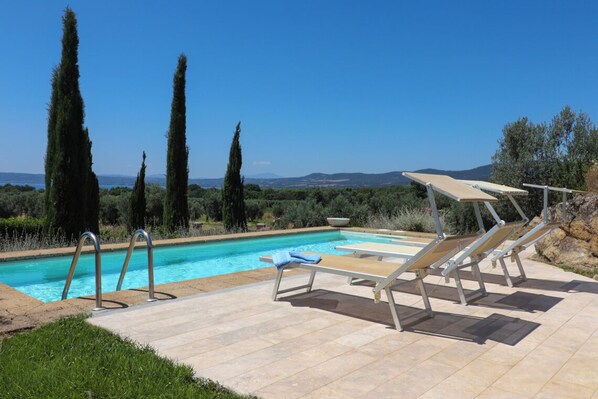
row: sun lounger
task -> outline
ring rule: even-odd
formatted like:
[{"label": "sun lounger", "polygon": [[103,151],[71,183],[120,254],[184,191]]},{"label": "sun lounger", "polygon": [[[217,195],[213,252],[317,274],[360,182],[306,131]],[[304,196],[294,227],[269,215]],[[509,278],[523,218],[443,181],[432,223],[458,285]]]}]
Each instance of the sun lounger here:
[{"label": "sun lounger", "polygon": [[[397,330],[402,330],[401,322],[391,289],[393,285],[398,284],[397,278],[407,272],[415,272],[417,284],[424,303],[425,309],[403,317],[403,319],[412,317],[425,312],[432,318],[433,314],[423,281],[429,268],[445,262],[473,241],[478,235],[464,235],[439,238],[428,245],[404,263],[379,262],[379,261],[342,256],[338,256],[321,254],[321,260],[318,264],[292,263],[278,271],[271,299],[276,300],[279,295],[288,292],[305,289],[309,293],[312,289],[316,273],[327,273],[374,282],[373,292],[375,301],[379,303],[381,291],[385,291],[395,326]],[[309,279],[307,284],[281,290],[280,286],[285,269],[301,268],[311,272]],[[272,263],[272,257],[263,257],[259,260]]]},{"label": "sun lounger", "polygon": [[513,282],[506,265],[504,258],[510,256],[512,262],[516,262],[519,270],[520,274],[517,278],[519,283],[527,279],[519,254],[519,253],[539,240],[561,225],[561,222],[547,223],[541,222],[541,223],[499,252],[492,259],[493,266],[495,267],[497,260],[500,264],[508,286],[513,288]]},{"label": "sun lounger", "polygon": [[[465,250],[460,253],[456,258],[449,260],[441,273],[446,277],[452,276],[455,280],[459,296],[462,304],[467,304],[467,298],[479,294],[486,296],[487,294],[479,266],[479,263],[493,253],[515,232],[520,230],[525,223],[524,221],[506,223],[501,221],[492,228]],[[459,271],[467,267],[471,267],[472,273],[476,278],[480,288],[466,296],[463,289]],[[468,257],[470,262],[465,262]]]},{"label": "sun lounger", "polygon": [[[459,297],[462,304],[466,305],[468,297],[479,294],[486,295],[486,290],[479,269],[479,262],[500,245],[516,230],[522,226],[525,222],[506,223],[499,218],[490,203],[498,201],[497,199],[473,186],[444,175],[437,175],[413,173],[404,173],[405,176],[426,186],[429,200],[435,222],[438,237],[444,236],[434,198],[434,191],[438,192],[460,202],[471,202],[474,208],[479,227],[476,241],[469,247],[453,258],[449,259],[443,271],[444,277],[454,276],[457,287]],[[408,259],[417,254],[420,249],[415,242],[408,245],[365,243],[347,246],[339,246],[336,250],[344,250],[360,255],[375,255],[380,258],[387,257],[396,257]],[[458,271],[466,267],[470,267],[479,284],[480,288],[467,296],[464,291]],[[496,219],[496,225],[486,233],[479,208],[479,202],[483,202]],[[463,263],[467,258],[471,258],[469,263]]]},{"label": "sun lounger", "polygon": [[[446,277],[452,277],[454,278],[460,300],[463,305],[467,305],[468,299],[479,294],[486,296],[486,289],[479,268],[479,262],[484,259],[497,248],[515,231],[520,229],[524,222],[505,223],[503,223],[495,226],[484,235],[478,234],[475,240],[466,248],[447,261],[443,269],[442,274]],[[422,249],[414,246],[391,244],[367,242],[341,246],[336,247],[337,250],[351,252],[358,256],[370,255],[374,256],[378,256],[378,260],[383,260],[383,258],[399,258],[408,259],[416,255]],[[468,294],[464,291],[459,273],[460,270],[471,266],[472,273],[476,278],[479,285],[479,289]],[[469,262],[464,262],[469,258]]]},{"label": "sun lounger", "polygon": [[[506,282],[509,287],[513,287],[514,283],[510,275],[504,260],[505,257],[510,257],[512,262],[516,262],[520,275],[516,277],[517,281],[515,283],[523,282],[527,279],[519,254],[520,252],[529,247],[542,238],[567,221],[567,215],[565,207],[567,194],[583,193],[583,191],[554,187],[529,184],[524,184],[524,186],[544,190],[543,207],[543,219],[539,224],[522,236],[517,239],[505,248],[499,251],[493,256],[492,261],[494,267],[498,261],[500,263]],[[548,195],[549,191],[562,192],[562,218],[561,222],[553,221],[549,221],[548,208]]]}]

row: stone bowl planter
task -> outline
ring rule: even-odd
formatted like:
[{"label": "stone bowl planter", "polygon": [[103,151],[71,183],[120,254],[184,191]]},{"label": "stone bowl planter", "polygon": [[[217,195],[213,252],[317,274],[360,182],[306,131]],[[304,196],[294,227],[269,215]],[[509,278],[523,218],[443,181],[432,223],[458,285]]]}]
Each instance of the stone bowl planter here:
[{"label": "stone bowl planter", "polygon": [[330,226],[335,227],[341,227],[349,225],[350,221],[350,218],[327,218],[327,221]]}]

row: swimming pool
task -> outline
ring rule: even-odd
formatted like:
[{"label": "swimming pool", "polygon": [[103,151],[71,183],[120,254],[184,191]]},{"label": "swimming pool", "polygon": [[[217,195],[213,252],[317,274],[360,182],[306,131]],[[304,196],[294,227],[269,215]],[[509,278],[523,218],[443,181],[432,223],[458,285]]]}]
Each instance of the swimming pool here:
[{"label": "swimming pool", "polygon": [[[288,234],[255,238],[173,246],[154,247],[154,276],[155,284],[163,284],[272,266],[259,261],[259,257],[281,250],[294,250],[343,255],[347,253],[334,250],[336,246],[365,242],[392,242],[390,236],[340,231],[329,231],[312,233]],[[40,258],[6,262],[0,262],[0,281],[26,294],[45,302],[60,300],[72,256]],[[81,256],[70,288],[68,298],[95,294],[94,254],[86,254]],[[102,292],[115,291],[126,251],[102,252]],[[147,252],[144,248],[134,251],[122,288],[126,289],[147,286]]]}]

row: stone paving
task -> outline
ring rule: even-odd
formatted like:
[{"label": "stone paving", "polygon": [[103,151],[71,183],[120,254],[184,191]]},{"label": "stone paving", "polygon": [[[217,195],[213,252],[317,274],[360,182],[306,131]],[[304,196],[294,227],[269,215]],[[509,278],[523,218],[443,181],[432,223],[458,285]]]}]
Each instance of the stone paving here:
[{"label": "stone paving", "polygon": [[[95,304],[95,296],[72,298],[62,301],[44,303],[0,282],[0,341],[10,336],[62,318],[82,314],[91,315]],[[161,301],[171,300],[197,294],[274,279],[276,272],[272,267],[254,270],[171,283],[156,285],[155,290],[155,297]],[[130,308],[130,307],[147,303],[148,293],[147,286],[137,289],[131,289],[103,294],[103,306],[109,310]],[[296,273],[301,271],[292,271]]]},{"label": "stone paving", "polygon": [[[27,295],[5,284],[0,283],[0,341],[16,333],[26,331],[61,318],[82,314],[90,314],[95,305],[95,296],[73,298],[63,301],[45,303]],[[268,268],[165,284],[156,285],[156,297],[163,300],[178,298],[189,295],[271,279],[275,278],[275,270]],[[187,238],[154,241],[154,247],[210,242],[235,239],[241,240],[250,238],[311,232],[337,230],[329,227],[316,227],[299,229],[267,231],[220,235],[191,237]],[[147,286],[142,288],[103,293],[103,306],[109,309],[126,308],[144,303],[148,295]],[[71,256],[75,253],[76,247],[60,248],[14,252],[0,252],[0,261],[20,260],[52,256]],[[127,249],[128,243],[102,245],[102,253]],[[425,235],[425,233],[416,233],[396,231],[388,234],[405,235]],[[89,245],[83,247],[83,254],[93,252],[93,246]],[[362,228],[349,228],[354,231],[379,232],[375,230]],[[145,247],[145,241],[138,241],[136,247]]]},{"label": "stone paving", "polygon": [[[197,375],[213,379],[241,393],[250,393],[267,398],[598,398],[598,282],[530,259],[533,249],[522,254],[529,280],[513,288],[507,288],[501,273],[487,262],[481,264],[489,295],[466,306],[460,306],[452,280],[448,285],[441,276],[428,276],[425,281],[436,316],[411,321],[403,332],[395,331],[387,303],[374,304],[370,287],[364,285],[347,285],[345,278],[318,274],[312,293],[288,294],[275,303],[270,298],[273,282],[268,281],[125,309],[97,312],[89,322],[153,347],[162,355],[193,367]],[[414,285],[402,284],[396,288],[395,297],[402,315],[424,307]],[[288,285],[302,283],[308,275],[296,275],[282,281]],[[464,287],[473,290],[478,284],[464,272]]]}]

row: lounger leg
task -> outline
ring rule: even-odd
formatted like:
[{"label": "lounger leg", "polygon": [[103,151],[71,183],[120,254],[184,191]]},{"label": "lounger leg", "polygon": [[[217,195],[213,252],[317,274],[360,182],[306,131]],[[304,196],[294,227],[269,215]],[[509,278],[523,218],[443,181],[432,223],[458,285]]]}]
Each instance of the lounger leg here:
[{"label": "lounger leg", "polygon": [[423,302],[425,306],[427,314],[431,317],[433,317],[434,316],[429,300],[423,279],[425,277],[425,273],[422,271],[417,270],[417,282]]},{"label": "lounger leg", "polygon": [[276,301],[276,299],[281,281],[283,273],[283,269],[279,269],[277,272],[277,276],[276,277],[274,286],[272,294],[272,300],[275,301]]},{"label": "lounger leg", "polygon": [[278,270],[272,294],[272,300],[276,302],[278,295],[294,291],[305,289],[307,293],[311,292],[313,285],[316,273],[315,269],[310,272],[310,276],[307,284],[300,285],[283,289],[280,289],[280,286],[283,274],[283,269]]},{"label": "lounger leg", "polygon": [[522,281],[525,281],[527,278],[523,267],[518,253],[515,254],[515,259],[519,269],[521,276]]},{"label": "lounger leg", "polygon": [[311,271],[310,277],[308,283],[308,287],[306,292],[311,292],[311,291],[313,287],[314,279],[315,279],[316,271],[314,270],[315,271]]},{"label": "lounger leg", "polygon": [[[352,277],[348,277],[348,282],[347,280],[348,285],[352,285],[353,283],[354,278]],[[362,257],[361,254],[359,254],[355,252],[354,251],[353,256],[357,258],[361,258]]]},{"label": "lounger leg", "polygon": [[400,323],[400,318],[399,318],[394,299],[391,289],[388,287],[386,287],[385,290],[390,309],[396,329],[400,331],[404,331]]},{"label": "lounger leg", "polygon": [[459,297],[462,305],[468,305],[467,301],[462,284],[459,274],[459,270],[457,269],[456,268],[453,274],[453,277],[455,281]]},{"label": "lounger leg", "polygon": [[480,291],[483,296],[487,296],[487,292],[485,288],[485,286],[478,263],[476,263],[472,265],[472,270],[477,279],[478,283],[479,283]]},{"label": "lounger leg", "polygon": [[500,257],[502,258],[499,258],[499,261],[508,286],[511,288],[513,287],[513,284],[511,279],[506,265],[504,261],[504,258]]}]

